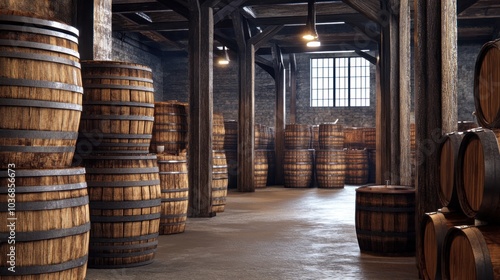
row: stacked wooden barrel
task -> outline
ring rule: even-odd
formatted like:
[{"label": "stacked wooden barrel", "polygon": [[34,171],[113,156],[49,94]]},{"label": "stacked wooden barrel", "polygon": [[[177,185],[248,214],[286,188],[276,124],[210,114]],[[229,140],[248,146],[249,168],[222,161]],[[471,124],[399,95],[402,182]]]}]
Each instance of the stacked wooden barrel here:
[{"label": "stacked wooden barrel", "polygon": [[154,122],[152,134],[152,138],[150,148],[150,153],[156,153],[158,150],[158,146],[163,146],[164,152],[169,153],[176,154],[183,150],[187,149],[188,139],[188,104],[183,102],[173,101],[164,101],[162,102],[155,102],[154,117]]},{"label": "stacked wooden barrel", "polygon": [[223,114],[214,112],[213,114],[212,139],[212,211],[217,212],[224,212],[226,203],[229,176],[228,175],[228,165],[226,155],[224,148],[225,144],[225,126]]},{"label": "stacked wooden barrel", "polygon": [[2,70],[0,81],[0,166],[0,200],[4,206],[0,208],[0,217],[6,225],[1,227],[0,235],[5,237],[0,244],[1,259],[0,279],[85,279],[86,274],[90,225],[89,202],[84,168],[72,168],[71,164],[74,156],[82,107],[82,83],[78,49],[78,29],[52,20],[50,16],[44,15],[39,18],[19,12],[1,10],[0,15],[0,63]]},{"label": "stacked wooden barrel", "polygon": [[284,167],[284,186],[289,188],[304,187],[312,187],[314,180],[314,150],[310,148],[311,141],[312,137],[311,133],[311,129],[309,125],[297,124],[288,124],[285,128],[285,144]]},{"label": "stacked wooden barrel", "polygon": [[344,186],[346,175],[346,152],[344,149],[344,134],[342,125],[338,125],[333,123],[323,123],[318,126],[318,149],[315,151],[316,155],[316,182],[318,187],[323,188],[343,188]]},{"label": "stacked wooden barrel", "polygon": [[[375,159],[374,152],[368,152],[374,150],[375,140],[375,132],[373,128],[351,127],[344,127],[344,147],[347,149],[346,154],[346,184],[362,185],[369,182],[370,170],[371,169],[373,175],[375,172]],[[371,161],[369,155],[372,154]],[[370,176],[373,180],[374,175]],[[371,162],[371,168],[369,167]]]},{"label": "stacked wooden barrel", "polygon": [[498,96],[500,78],[498,65],[500,61],[500,40],[495,40],[484,45],[477,58],[474,79],[474,95],[477,121],[485,128],[470,129],[474,123],[459,124],[460,129],[469,129],[462,134],[458,132],[447,135],[440,150],[440,174],[439,197],[444,209],[437,213],[428,213],[423,222],[421,235],[423,239],[421,270],[424,276],[430,275],[431,279],[496,279],[500,279],[500,257],[497,253],[500,249],[500,239],[498,238],[500,230],[500,193],[497,186],[500,175],[498,167],[500,163],[500,104]]},{"label": "stacked wooden barrel", "polygon": [[255,158],[254,162],[255,168],[255,188],[263,188],[274,183],[274,174],[273,170],[274,166],[274,140],[272,130],[271,128],[261,124],[255,124],[255,140],[254,144],[255,154]]},{"label": "stacked wooden barrel", "polygon": [[79,158],[87,170],[86,178],[89,189],[91,230],[89,250],[89,267],[110,268],[144,265],[152,262],[157,248],[161,210],[161,191],[156,154],[149,154],[154,118],[154,92],[151,68],[146,66],[127,62],[109,61],[82,61],[83,86],[85,90],[81,125],[77,148]]}]

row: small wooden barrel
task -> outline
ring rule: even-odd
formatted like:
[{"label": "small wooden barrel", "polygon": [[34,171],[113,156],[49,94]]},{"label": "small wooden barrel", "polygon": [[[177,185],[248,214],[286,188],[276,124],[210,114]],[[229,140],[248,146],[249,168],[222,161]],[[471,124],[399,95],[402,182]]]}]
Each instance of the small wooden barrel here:
[{"label": "small wooden barrel", "polygon": [[150,264],[153,260],[157,249],[161,208],[161,192],[156,155],[145,155],[141,156],[91,156],[84,160],[87,172],[86,177],[90,199],[91,227],[89,254],[89,267],[100,268],[109,268],[130,267]]},{"label": "small wooden barrel", "polygon": [[224,118],[222,113],[215,113],[214,111],[213,115],[212,126],[212,149],[215,150],[220,150],[224,149],[225,128],[224,125]]},{"label": "small wooden barrel", "polygon": [[350,149],[363,149],[365,148],[365,144],[363,132],[363,128],[357,127],[345,127],[343,128],[344,134],[344,147]]},{"label": "small wooden barrel", "polygon": [[212,189],[212,212],[224,212],[225,210],[226,201],[228,184],[228,169],[225,151],[221,150],[214,150],[213,152]]},{"label": "small wooden barrel", "polygon": [[428,279],[432,280],[441,278],[441,267],[442,249],[445,237],[449,229],[458,225],[474,224],[474,220],[465,216],[462,212],[443,212],[439,211],[439,212],[426,213],[423,218],[420,229],[420,235],[422,240],[421,247],[421,267],[420,269],[423,279]]},{"label": "small wooden barrel", "polygon": [[275,184],[276,168],[276,160],[275,151],[270,149],[269,149],[265,151],[267,152],[266,153],[268,164],[268,169],[267,186],[271,186]]},{"label": "small wooden barrel", "polygon": [[350,184],[359,185],[366,184],[368,180],[368,155],[367,150],[346,150],[346,179],[345,183]]},{"label": "small wooden barrel", "polygon": [[355,222],[358,244],[362,252],[384,255],[414,255],[415,249],[415,189],[410,187],[402,186],[392,186],[378,185],[360,187],[356,189],[356,199]]},{"label": "small wooden barrel", "polygon": [[456,129],[460,132],[464,132],[471,129],[478,128],[478,126],[476,122],[474,121],[458,121],[458,129]]},{"label": "small wooden barrel", "polygon": [[[0,279],[85,279],[87,266],[90,224],[89,203],[84,168],[52,169],[20,169],[12,168],[11,171],[4,170],[0,171],[0,217],[3,221],[0,227],[0,251],[2,262],[0,266]],[[14,265],[15,272],[7,270]],[[15,247],[13,251],[11,246]]]},{"label": "small wooden barrel", "polygon": [[254,178],[255,188],[264,188],[267,186],[268,172],[269,167],[268,163],[268,159],[267,150],[255,150],[255,156],[254,167],[255,165]]},{"label": "small wooden barrel", "polygon": [[477,57],[475,66],[474,79],[474,97],[477,121],[483,128],[500,128],[500,98],[498,94],[500,90],[500,70],[498,66],[500,62],[500,40],[496,40],[484,44]]},{"label": "small wooden barrel", "polygon": [[314,150],[310,149],[305,149],[303,150],[285,150],[284,163],[284,186],[290,188],[303,188],[312,187],[313,183],[314,152]]},{"label": "small wooden barrel", "polygon": [[367,149],[368,157],[368,183],[375,183],[376,179],[376,154],[377,154],[375,149],[369,149],[368,151]]},{"label": "small wooden barrel", "polygon": [[224,143],[224,150],[237,150],[237,144],[238,124],[236,120],[225,120],[224,123],[225,134]]},{"label": "small wooden barrel", "polygon": [[78,30],[62,23],[21,16],[4,14],[7,11],[0,11],[0,54],[1,75],[0,80],[0,137],[0,169],[7,169],[9,163],[15,163],[17,168],[63,168],[70,167],[73,159],[82,109],[82,96],[83,92],[78,47]]},{"label": "small wooden barrel", "polygon": [[450,133],[443,136],[445,139],[441,145],[439,151],[440,161],[438,166],[440,175],[439,177],[438,196],[442,207],[446,207],[450,209],[460,209],[456,188],[455,171],[457,164],[458,155],[461,142],[463,137],[463,133]]},{"label": "small wooden barrel", "polygon": [[157,154],[161,191],[162,196],[161,203],[161,214],[160,219],[159,232],[161,235],[166,234],[183,233],[185,229],[187,217],[189,193],[187,161],[185,154],[180,156],[165,154]]},{"label": "small wooden barrel", "polygon": [[318,188],[343,188],[344,186],[346,173],[345,154],[345,150],[315,150],[316,158],[316,180]]},{"label": "small wooden barrel", "polygon": [[498,179],[500,175],[499,171],[496,167],[500,166],[500,153],[497,139],[500,139],[500,131],[493,132],[487,129],[477,129],[465,133],[459,150],[457,164],[457,193],[462,211],[469,217],[473,217],[481,220],[492,221],[500,221],[500,193],[498,190]]},{"label": "small wooden barrel", "polygon": [[311,148],[317,150],[321,149],[320,148],[319,139],[319,125],[312,125],[311,127],[312,139],[312,143]]},{"label": "small wooden barrel", "polygon": [[255,137],[254,147],[256,150],[261,149],[267,149],[269,144],[270,138],[268,127],[264,125],[260,124],[256,124],[254,127],[254,139]]},{"label": "small wooden barrel", "polygon": [[345,138],[343,127],[342,125],[331,123],[323,123],[319,125],[319,149],[325,150],[328,149],[342,149],[344,146],[344,136]]},{"label": "small wooden barrel", "polygon": [[176,153],[187,148],[188,138],[187,140],[188,126],[188,105],[185,103],[174,101],[168,101],[164,102],[156,102],[155,105],[154,115],[155,119],[153,129],[153,135],[150,150],[153,154],[157,152],[157,146],[164,146],[166,152],[171,152]]},{"label": "small wooden barrel", "polygon": [[[150,145],[154,120],[154,90],[152,76],[152,70],[146,66],[126,62],[108,61],[82,61],[82,75],[85,92],[83,99],[83,109],[79,132],[78,154],[85,155],[100,153],[148,153]],[[81,150],[83,142],[89,142],[92,146],[92,151]]]},{"label": "small wooden barrel", "polygon": [[376,149],[376,131],[375,127],[364,127],[363,129],[362,127],[363,133],[364,147],[367,149]]},{"label": "small wooden barrel", "polygon": [[500,279],[500,257],[498,253],[500,250],[500,228],[497,226],[469,226],[465,225],[451,228],[446,235],[444,242],[442,258],[442,279],[449,279],[466,280],[475,279],[479,280],[492,279]]},{"label": "small wooden barrel", "polygon": [[237,188],[237,151],[235,150],[224,150],[226,156],[228,175],[228,188],[234,189]]},{"label": "small wooden barrel", "polygon": [[296,150],[303,149],[309,149],[310,147],[312,137],[311,130],[309,125],[297,124],[288,124],[285,128],[285,149],[291,149],[289,150],[296,149]]}]

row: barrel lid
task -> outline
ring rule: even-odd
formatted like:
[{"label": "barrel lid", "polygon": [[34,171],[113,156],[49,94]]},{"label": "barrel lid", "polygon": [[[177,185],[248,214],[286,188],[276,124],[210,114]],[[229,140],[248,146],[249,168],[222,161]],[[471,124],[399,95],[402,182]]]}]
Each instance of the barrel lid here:
[{"label": "barrel lid", "polygon": [[392,193],[390,194],[399,193],[413,193],[415,192],[415,188],[409,186],[391,185],[366,185],[368,186],[363,186],[356,189],[356,192],[373,193]]}]

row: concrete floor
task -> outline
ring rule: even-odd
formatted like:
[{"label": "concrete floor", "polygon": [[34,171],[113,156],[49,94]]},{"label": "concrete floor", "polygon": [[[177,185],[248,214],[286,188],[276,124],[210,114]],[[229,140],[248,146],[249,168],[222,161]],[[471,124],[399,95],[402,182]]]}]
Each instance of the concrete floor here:
[{"label": "concrete floor", "polygon": [[343,189],[287,189],[277,186],[258,190],[254,193],[240,193],[233,190],[229,191],[225,212],[211,218],[195,218],[188,219],[185,233],[159,237],[159,245],[157,254],[153,263],[145,266],[123,269],[88,269],[87,280],[130,279],[150,280],[155,279],[195,280],[228,279],[379,279],[419,279],[414,257],[382,257],[360,253],[356,238],[354,217],[355,211],[355,186],[347,186]]}]

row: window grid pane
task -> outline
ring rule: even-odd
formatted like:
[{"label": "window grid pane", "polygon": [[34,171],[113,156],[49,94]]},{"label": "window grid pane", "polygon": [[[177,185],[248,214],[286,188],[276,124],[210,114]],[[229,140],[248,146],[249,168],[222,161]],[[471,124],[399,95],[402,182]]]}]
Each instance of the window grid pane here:
[{"label": "window grid pane", "polygon": [[370,106],[370,73],[368,61],[360,57],[344,57],[340,58],[317,58],[311,59],[311,84],[310,107],[343,107],[366,106]]}]

